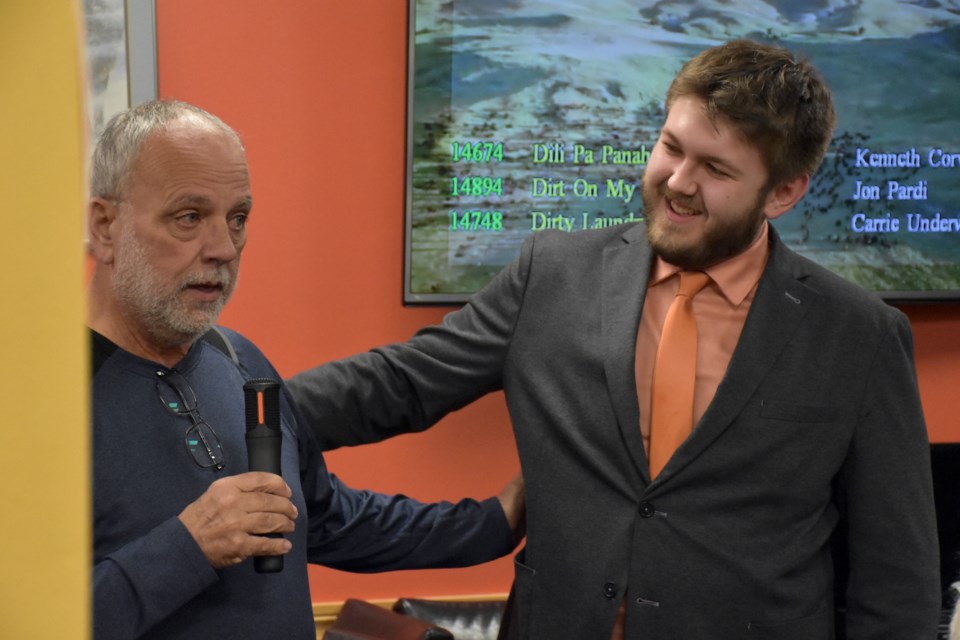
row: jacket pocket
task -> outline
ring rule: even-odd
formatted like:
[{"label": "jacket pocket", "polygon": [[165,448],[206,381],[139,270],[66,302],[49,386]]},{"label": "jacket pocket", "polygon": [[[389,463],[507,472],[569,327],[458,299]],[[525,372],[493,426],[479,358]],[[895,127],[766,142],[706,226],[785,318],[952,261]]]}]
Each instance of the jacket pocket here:
[{"label": "jacket pocket", "polygon": [[812,423],[827,423],[833,421],[836,417],[838,412],[836,407],[819,405],[803,405],[777,400],[763,399],[760,406],[760,417],[768,419],[793,422]]}]

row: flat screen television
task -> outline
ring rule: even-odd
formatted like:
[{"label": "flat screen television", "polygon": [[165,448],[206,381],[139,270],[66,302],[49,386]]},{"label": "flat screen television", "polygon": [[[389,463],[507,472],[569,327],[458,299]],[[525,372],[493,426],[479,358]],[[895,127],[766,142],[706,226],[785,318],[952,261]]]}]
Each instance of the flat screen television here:
[{"label": "flat screen television", "polygon": [[662,97],[682,63],[705,48],[742,36],[778,43],[807,57],[822,71],[835,96],[839,125],[827,156],[801,203],[774,223],[782,238],[796,251],[891,301],[960,300],[960,2],[945,0],[410,0],[404,303],[461,304],[517,255],[526,236],[547,227],[574,232],[643,218],[639,186],[645,165],[665,116]]}]

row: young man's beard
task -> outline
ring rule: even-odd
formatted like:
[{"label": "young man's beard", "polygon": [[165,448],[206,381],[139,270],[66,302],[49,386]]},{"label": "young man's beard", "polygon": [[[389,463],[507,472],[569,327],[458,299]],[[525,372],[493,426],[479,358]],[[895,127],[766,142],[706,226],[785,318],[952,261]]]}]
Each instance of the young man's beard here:
[{"label": "young man's beard", "polygon": [[[761,191],[751,206],[736,214],[728,213],[721,217],[712,218],[692,201],[669,190],[664,183],[656,186],[649,185],[644,177],[642,184],[642,196],[647,227],[648,241],[656,254],[669,263],[687,270],[702,270],[742,253],[754,242],[765,219],[763,211],[768,191]],[[706,215],[706,224],[702,225],[704,231],[694,238],[685,238],[666,217],[665,211],[657,210],[657,206],[666,207],[665,198],[669,198],[684,206],[698,209],[697,215]]]},{"label": "young man's beard", "polygon": [[[121,233],[116,249],[112,283],[114,294],[136,317],[138,322],[157,344],[167,347],[172,347],[190,343],[201,336],[215,324],[236,283],[225,266],[220,266],[213,272],[205,274],[193,274],[174,284],[167,283],[149,262],[144,248],[131,226],[126,226]],[[214,301],[188,307],[181,295],[190,284],[217,282],[222,287],[220,296]]]}]

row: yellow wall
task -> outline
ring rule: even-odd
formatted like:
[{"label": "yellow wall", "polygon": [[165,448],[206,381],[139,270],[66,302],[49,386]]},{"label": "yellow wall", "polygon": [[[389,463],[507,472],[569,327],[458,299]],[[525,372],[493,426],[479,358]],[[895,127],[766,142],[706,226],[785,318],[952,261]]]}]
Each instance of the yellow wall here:
[{"label": "yellow wall", "polygon": [[88,638],[89,596],[87,361],[83,316],[82,222],[85,144],[78,2],[71,0],[0,0],[0,206],[3,236],[0,270],[0,396],[3,410],[0,431],[0,508],[3,514],[0,529],[0,638]]}]

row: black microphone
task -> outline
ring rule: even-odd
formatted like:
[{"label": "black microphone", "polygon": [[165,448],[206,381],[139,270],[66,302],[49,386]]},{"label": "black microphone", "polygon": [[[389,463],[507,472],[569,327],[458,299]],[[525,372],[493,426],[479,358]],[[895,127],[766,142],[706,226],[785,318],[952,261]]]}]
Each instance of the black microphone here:
[{"label": "black microphone", "polygon": [[[246,421],[246,430],[245,437],[247,448],[249,470],[267,472],[281,475],[281,444],[282,440],[280,414],[280,383],[271,379],[259,378],[247,381],[243,386],[245,403]],[[283,555],[278,556],[254,556],[254,568],[259,573],[270,573],[283,571]],[[281,537],[280,533],[264,534],[271,537]]]}]

